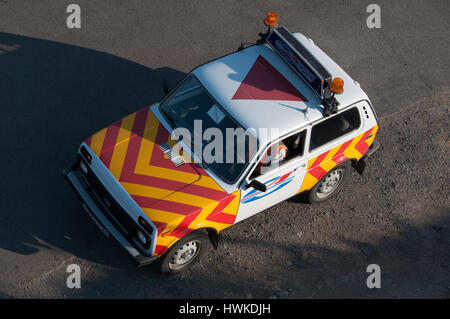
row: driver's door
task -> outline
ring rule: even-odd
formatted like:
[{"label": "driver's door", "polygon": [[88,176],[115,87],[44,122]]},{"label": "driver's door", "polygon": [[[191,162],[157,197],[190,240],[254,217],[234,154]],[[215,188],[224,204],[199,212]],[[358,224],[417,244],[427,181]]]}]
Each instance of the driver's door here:
[{"label": "driver's door", "polygon": [[[252,178],[252,173],[244,182],[241,187],[241,196],[239,208],[236,219],[236,223],[253,215],[293,196],[296,195],[301,187],[307,168],[307,157],[303,155],[303,151],[298,155],[281,164],[277,167],[261,175]],[[266,191],[261,191],[249,186],[253,179],[263,183],[266,187]],[[301,132],[306,135],[306,132]]]}]

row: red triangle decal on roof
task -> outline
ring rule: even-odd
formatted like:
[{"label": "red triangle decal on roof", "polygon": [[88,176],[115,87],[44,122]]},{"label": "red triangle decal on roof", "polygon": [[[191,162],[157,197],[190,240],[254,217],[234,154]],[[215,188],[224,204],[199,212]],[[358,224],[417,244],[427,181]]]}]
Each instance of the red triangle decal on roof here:
[{"label": "red triangle decal on roof", "polygon": [[308,101],[288,80],[265,59],[260,54],[254,64],[235,93],[232,99],[261,100],[275,100],[298,101]]}]

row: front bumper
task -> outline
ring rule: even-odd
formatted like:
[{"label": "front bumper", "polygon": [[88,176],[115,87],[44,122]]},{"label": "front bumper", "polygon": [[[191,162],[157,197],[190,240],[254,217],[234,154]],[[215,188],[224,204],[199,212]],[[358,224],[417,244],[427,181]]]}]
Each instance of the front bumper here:
[{"label": "front bumper", "polygon": [[143,266],[151,263],[158,258],[155,256],[146,256],[140,253],[130,242],[110,221],[104,214],[108,214],[106,207],[96,200],[95,194],[90,187],[79,174],[80,174],[77,169],[77,164],[74,164],[70,170],[63,170],[65,176],[81,200],[83,207],[104,235],[111,237],[123,247],[131,256],[138,266]]}]

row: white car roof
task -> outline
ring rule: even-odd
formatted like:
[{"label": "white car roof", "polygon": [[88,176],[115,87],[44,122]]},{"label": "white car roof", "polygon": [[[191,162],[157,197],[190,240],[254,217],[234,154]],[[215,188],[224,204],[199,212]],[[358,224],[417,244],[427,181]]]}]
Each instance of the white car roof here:
[{"label": "white car roof", "polygon": [[[323,108],[321,100],[303,80],[282,58],[267,45],[254,45],[197,67],[192,73],[196,76],[218,103],[246,129],[277,128],[279,137],[289,133],[323,117]],[[340,67],[309,39],[299,33],[293,33],[296,39],[304,45],[328,71],[334,77],[341,77],[344,81],[344,93],[335,97],[340,103],[340,109],[361,100],[368,100],[367,96],[357,83],[346,74]],[[261,143],[269,143],[264,140],[260,135],[259,139]]]}]

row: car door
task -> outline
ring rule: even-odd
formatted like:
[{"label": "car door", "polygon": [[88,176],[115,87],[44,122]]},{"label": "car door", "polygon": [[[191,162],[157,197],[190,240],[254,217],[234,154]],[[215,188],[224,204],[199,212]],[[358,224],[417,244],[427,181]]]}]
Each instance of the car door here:
[{"label": "car door", "polygon": [[[307,164],[307,159],[304,155],[304,146],[306,138],[306,129],[301,132],[293,134],[283,141],[287,140],[295,135],[301,135],[302,142],[300,146],[301,150],[296,153],[278,166],[264,173],[258,174],[253,170],[241,185],[241,196],[239,208],[235,222],[241,221],[261,211],[270,207],[295,195],[301,186],[306,172]],[[250,186],[253,180],[260,182],[266,186],[266,191],[258,190]],[[293,151],[288,146],[289,152]],[[258,166],[254,168],[257,170]]]}]

